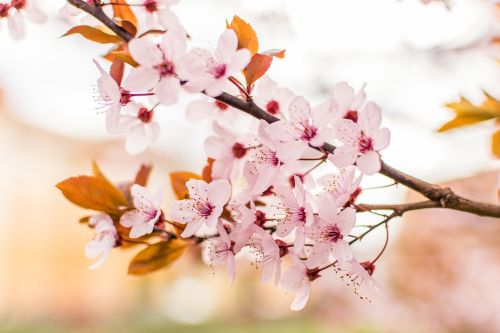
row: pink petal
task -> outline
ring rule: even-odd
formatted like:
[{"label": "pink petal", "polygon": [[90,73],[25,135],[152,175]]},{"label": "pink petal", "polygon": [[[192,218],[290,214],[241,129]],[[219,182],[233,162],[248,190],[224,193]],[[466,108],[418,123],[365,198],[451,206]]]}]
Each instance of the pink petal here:
[{"label": "pink petal", "polygon": [[187,49],[186,34],[184,30],[177,27],[169,29],[168,30],[163,37],[161,46],[167,60],[174,61],[180,58],[185,54]]},{"label": "pink petal", "polygon": [[304,280],[304,281],[298,289],[297,289],[295,297],[293,302],[290,308],[294,311],[298,311],[303,309],[307,303],[309,299],[310,295],[310,284],[309,280]]},{"label": "pink petal", "polygon": [[208,199],[208,185],[205,181],[196,179],[191,179],[185,183],[188,189],[190,197],[191,198],[195,200],[203,201],[207,201]]},{"label": "pink petal", "polygon": [[245,49],[241,49],[236,51],[227,64],[226,74],[227,76],[236,74],[240,72],[247,66],[251,59],[251,54],[249,50]]},{"label": "pink petal", "polygon": [[333,90],[333,97],[338,104],[338,106],[341,112],[344,112],[350,109],[354,96],[354,89],[351,87],[345,82],[340,82],[335,85],[335,86]]},{"label": "pink petal", "polygon": [[140,38],[133,38],[128,44],[129,51],[132,56],[134,60],[142,66],[151,68],[163,62],[163,54],[156,44],[153,43],[146,39]]},{"label": "pink petal", "polygon": [[149,234],[153,231],[154,227],[154,223],[145,223],[141,224],[138,224],[134,225],[130,231],[129,236],[131,238],[138,238],[147,234]]},{"label": "pink petal", "polygon": [[147,148],[148,144],[145,131],[143,124],[139,124],[132,128],[127,136],[126,141],[126,149],[128,153],[134,155],[143,152]]},{"label": "pink petal", "polygon": [[309,103],[304,97],[300,96],[298,96],[293,99],[290,103],[289,108],[289,112],[292,120],[293,120],[299,123],[307,123],[310,117],[311,108]]},{"label": "pink petal", "polygon": [[231,59],[232,55],[234,54],[237,49],[238,41],[236,33],[231,29],[226,29],[219,38],[217,47],[215,51],[215,55],[217,62],[222,63],[228,63]]},{"label": "pink petal", "polygon": [[296,230],[295,231],[294,252],[298,255],[299,254],[303,251],[305,242],[305,234],[304,227],[302,226],[297,226]]},{"label": "pink petal", "polygon": [[173,28],[178,27],[179,27],[180,23],[176,15],[171,11],[167,9],[162,9],[157,11],[159,21],[163,28],[167,29],[167,31]]},{"label": "pink petal", "polygon": [[205,140],[204,145],[205,152],[209,158],[213,158],[217,160],[225,157],[229,157],[232,155],[230,149],[232,148],[227,146],[226,142],[223,138],[215,136],[210,136]]},{"label": "pink petal", "polygon": [[350,207],[346,207],[338,216],[338,221],[337,223],[340,230],[343,235],[346,236],[350,233],[354,226],[356,221],[356,210]]},{"label": "pink petal", "polygon": [[312,248],[311,253],[307,259],[306,261],[306,265],[309,269],[313,269],[320,266],[322,264],[327,261],[330,253],[330,248],[329,244],[322,242],[317,242]]},{"label": "pink petal", "polygon": [[137,210],[133,210],[131,211],[125,212],[120,219],[120,224],[125,227],[129,228],[135,225],[142,224],[146,222],[147,222],[148,217],[144,214],[141,212]]},{"label": "pink petal", "polygon": [[359,154],[358,148],[350,145],[345,145],[336,148],[333,154],[329,156],[329,160],[335,165],[339,168],[343,168],[353,164],[356,160]]},{"label": "pink petal", "polygon": [[153,142],[157,141],[160,133],[160,128],[158,123],[154,121],[144,125],[145,126],[146,136],[150,142]]},{"label": "pink petal", "polygon": [[25,24],[22,15],[16,13],[16,14],[12,15],[7,18],[7,22],[9,30],[9,32],[12,38],[16,39],[20,39],[24,37],[25,33]]},{"label": "pink petal", "polygon": [[360,136],[361,131],[357,124],[347,119],[339,119],[334,126],[335,137],[343,143],[348,144],[355,144]]},{"label": "pink petal", "polygon": [[116,132],[118,128],[120,120],[120,112],[121,108],[119,103],[113,103],[106,112],[106,129],[108,133],[112,134]]},{"label": "pink petal", "polygon": [[381,170],[381,165],[380,156],[377,152],[373,151],[369,151],[361,156],[357,159],[356,164],[361,172],[366,175],[371,175],[376,173]]},{"label": "pink petal", "polygon": [[169,219],[170,219],[176,222],[183,223],[187,223],[192,221],[199,215],[193,209],[195,201],[191,199],[187,199],[183,200],[178,200],[173,203],[169,212]]},{"label": "pink petal", "polygon": [[225,204],[229,201],[231,194],[231,185],[227,179],[220,179],[211,182],[208,186],[208,201],[212,204],[216,206],[221,206]]},{"label": "pink petal", "polygon": [[179,80],[172,76],[167,76],[162,78],[157,84],[155,88],[155,94],[163,105],[169,105],[173,104],[177,102],[181,86]]},{"label": "pink petal", "polygon": [[332,255],[337,259],[340,261],[344,262],[350,260],[352,257],[352,253],[351,249],[349,245],[345,240],[341,239],[336,242],[335,242],[332,248]]},{"label": "pink petal", "polygon": [[252,193],[256,194],[260,194],[266,190],[272,185],[279,173],[280,168],[278,167],[270,167],[272,166],[268,167],[262,168],[258,174],[258,177],[253,187],[252,192]]},{"label": "pink petal", "polygon": [[360,113],[359,116],[358,123],[362,131],[368,136],[372,136],[376,131],[380,127],[382,119],[381,110],[377,104],[373,102],[368,102]]},{"label": "pink petal", "polygon": [[194,220],[190,222],[189,222],[184,230],[181,235],[181,237],[186,238],[193,236],[200,228],[202,223],[202,220]]},{"label": "pink petal", "polygon": [[387,128],[383,128],[375,132],[373,139],[374,143],[373,148],[378,151],[382,150],[388,147],[390,142],[390,130]]},{"label": "pink petal", "polygon": [[133,69],[125,79],[123,83],[124,88],[130,91],[149,91],[155,86],[158,81],[160,77],[158,71],[152,68],[146,67],[139,67]]},{"label": "pink petal", "polygon": [[186,113],[187,119],[193,122],[200,122],[204,120],[210,116],[214,111],[215,106],[213,102],[205,100],[198,100],[190,103],[187,107]]}]

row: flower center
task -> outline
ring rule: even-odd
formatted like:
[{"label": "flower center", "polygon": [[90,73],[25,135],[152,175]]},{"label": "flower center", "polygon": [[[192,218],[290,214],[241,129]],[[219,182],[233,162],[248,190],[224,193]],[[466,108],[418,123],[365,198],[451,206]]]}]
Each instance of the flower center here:
[{"label": "flower center", "polygon": [[297,211],[296,214],[297,219],[301,222],[305,222],[306,218],[306,214],[305,209],[304,207],[300,207]]},{"label": "flower center", "polygon": [[279,103],[275,100],[272,100],[268,102],[266,106],[266,111],[271,114],[275,115],[279,113],[280,109],[280,107]]},{"label": "flower center", "polygon": [[197,201],[195,205],[195,207],[201,217],[209,217],[212,212],[214,208],[209,202],[205,202]]},{"label": "flower center", "polygon": [[226,70],[227,68],[226,64],[218,64],[213,67],[212,72],[213,76],[217,79],[221,78],[222,77],[226,74]]},{"label": "flower center", "polygon": [[175,67],[173,63],[173,62],[166,60],[163,63],[155,67],[159,72],[161,77],[163,77],[176,74],[175,73]]},{"label": "flower center", "polygon": [[19,10],[23,9],[26,5],[26,0],[12,0],[10,5],[18,10]]},{"label": "flower center", "polygon": [[232,150],[233,156],[238,159],[239,159],[246,155],[247,151],[243,144],[237,142],[232,146]]},{"label": "flower center", "polygon": [[0,18],[2,17],[6,17],[8,16],[9,8],[10,10],[10,5],[8,4],[0,4]]},{"label": "flower center", "polygon": [[358,140],[359,151],[362,153],[365,153],[373,150],[373,142],[372,138],[366,136],[362,133]]},{"label": "flower center", "polygon": [[151,109],[151,111],[144,107],[141,107],[138,112],[138,116],[137,117],[144,123],[148,123],[152,120],[154,113]]},{"label": "flower center", "polygon": [[145,1],[144,1],[143,5],[148,12],[156,12],[157,10],[157,0],[147,0]]},{"label": "flower center", "polygon": [[347,111],[343,118],[346,119],[353,121],[355,123],[357,123],[358,119],[358,112],[354,110],[351,110]]},{"label": "flower center", "polygon": [[257,210],[255,214],[256,220],[255,219],[255,224],[261,227],[263,226],[266,221],[266,215],[263,211],[259,210]]},{"label": "flower center", "polygon": [[372,262],[368,261],[360,263],[361,265],[365,270],[371,277],[373,274],[375,269],[375,265]]},{"label": "flower center", "polygon": [[325,229],[324,236],[325,239],[332,242],[336,242],[340,239],[343,239],[343,236],[337,225],[332,225],[334,226],[329,226]]},{"label": "flower center", "polygon": [[313,139],[316,136],[317,132],[317,128],[313,126],[306,126],[303,131],[302,134],[301,139],[305,141],[309,141]]},{"label": "flower center", "polygon": [[224,111],[228,109],[229,107],[228,105],[224,103],[217,100],[215,102],[216,107],[221,111]]},{"label": "flower center", "polygon": [[123,90],[125,89],[120,88],[121,95],[120,100],[121,105],[124,106],[130,102],[132,97],[129,91]]}]

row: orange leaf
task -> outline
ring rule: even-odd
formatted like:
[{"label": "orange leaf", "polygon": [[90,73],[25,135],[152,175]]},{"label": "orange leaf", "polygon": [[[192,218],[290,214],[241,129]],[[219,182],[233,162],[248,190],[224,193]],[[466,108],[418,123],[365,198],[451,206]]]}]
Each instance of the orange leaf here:
[{"label": "orange leaf", "polygon": [[245,48],[249,50],[252,55],[258,53],[258,40],[257,35],[255,31],[250,24],[245,21],[239,17],[235,15],[232,20],[230,24],[226,23],[227,28],[233,29],[236,33],[238,38],[238,49]]},{"label": "orange leaf", "polygon": [[119,58],[115,58],[114,60],[113,58],[112,64],[110,70],[110,75],[115,81],[118,85],[119,86],[121,86],[122,81],[125,67],[125,64],[123,60]]},{"label": "orange leaf", "polygon": [[166,268],[179,258],[184,252],[188,244],[183,239],[174,239],[164,242],[153,244],[141,251],[133,258],[128,267],[128,274],[135,275],[142,275],[162,268]]},{"label": "orange leaf", "polygon": [[244,71],[246,81],[247,85],[247,90],[249,90],[249,87],[266,73],[272,63],[273,57],[269,55],[260,54],[256,53],[252,58],[250,62]]},{"label": "orange leaf", "polygon": [[500,158],[500,130],[496,130],[493,135],[492,138],[492,151],[493,155],[497,158]]},{"label": "orange leaf", "polygon": [[137,33],[137,29],[135,25],[132,23],[128,21],[123,21],[118,24],[124,29],[131,35],[135,37]]},{"label": "orange leaf", "polygon": [[69,178],[57,184],[56,187],[62,191],[64,196],[73,203],[83,208],[104,212],[115,215],[121,215],[121,207],[127,206],[127,202],[123,194],[117,188],[104,178],[88,176],[78,176]]},{"label": "orange leaf", "polygon": [[273,50],[268,50],[264,52],[261,53],[267,55],[268,55],[279,58],[281,59],[285,57],[285,49],[271,49]]},{"label": "orange leaf", "polygon": [[112,5],[114,12],[114,19],[118,18],[122,21],[127,21],[134,25],[136,28],[138,24],[138,23],[137,19],[135,15],[128,4],[126,0],[115,0],[113,1],[114,5]]},{"label": "orange leaf", "polygon": [[119,43],[122,41],[119,37],[115,35],[109,34],[97,28],[85,25],[81,25],[73,28],[67,31],[62,37],[74,34],[80,34],[85,38],[92,41],[105,44],[108,43]]},{"label": "orange leaf", "polygon": [[121,46],[116,49],[110,52],[104,56],[104,58],[110,61],[115,61],[113,60],[117,58],[134,67],[138,67],[138,63],[134,61],[129,52],[129,51],[122,46]]},{"label": "orange leaf", "polygon": [[215,159],[209,158],[207,160],[207,165],[203,168],[202,173],[202,178],[205,182],[210,183],[212,180],[212,175],[211,177],[214,160]]},{"label": "orange leaf", "polygon": [[186,182],[190,179],[194,178],[195,179],[202,179],[199,175],[189,172],[179,172],[174,172],[170,173],[171,186],[178,200],[189,198],[189,194],[188,190],[186,186]]},{"label": "orange leaf", "polygon": [[136,175],[134,183],[142,186],[146,186],[147,184],[148,179],[152,169],[152,166],[143,164],[140,168]]}]

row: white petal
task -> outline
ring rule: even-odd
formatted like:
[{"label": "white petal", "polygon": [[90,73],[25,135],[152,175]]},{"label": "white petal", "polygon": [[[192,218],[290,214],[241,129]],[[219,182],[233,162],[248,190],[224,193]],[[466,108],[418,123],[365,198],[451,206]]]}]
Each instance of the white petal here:
[{"label": "white petal", "polygon": [[133,69],[125,79],[123,83],[123,87],[128,90],[133,91],[148,91],[152,89],[160,78],[158,71],[152,68],[146,67],[139,67]]},{"label": "white petal", "polygon": [[143,124],[139,124],[133,127],[127,136],[126,141],[126,149],[131,155],[137,154],[145,150],[148,146],[148,142]]},{"label": "white petal", "polygon": [[128,47],[131,54],[134,60],[142,66],[149,67],[153,67],[157,65],[162,63],[163,59],[163,54],[156,44],[153,43],[148,40],[141,38],[134,38],[129,42]]},{"label": "white petal", "polygon": [[231,57],[235,52],[237,50],[238,42],[237,36],[234,30],[230,29],[226,29],[219,38],[218,44],[215,53],[216,60],[220,63],[227,63],[230,61]]},{"label": "white petal", "polygon": [[173,104],[178,101],[178,97],[180,90],[180,83],[178,79],[172,76],[166,76],[161,79],[158,83],[155,88],[155,94],[158,98],[162,104],[167,105]]},{"label": "white petal", "polygon": [[376,152],[374,151],[370,151],[365,154],[364,154],[357,159],[356,164],[361,172],[366,175],[371,175],[379,171],[380,171],[381,167],[380,155]]}]

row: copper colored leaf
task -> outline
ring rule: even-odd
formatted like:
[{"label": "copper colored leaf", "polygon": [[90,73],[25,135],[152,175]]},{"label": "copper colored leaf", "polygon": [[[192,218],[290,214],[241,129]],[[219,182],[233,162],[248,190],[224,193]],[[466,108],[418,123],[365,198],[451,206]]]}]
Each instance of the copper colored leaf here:
[{"label": "copper colored leaf", "polygon": [[170,173],[170,177],[172,189],[178,199],[185,199],[189,197],[189,193],[185,183],[190,179],[194,178],[195,179],[201,179],[201,176],[190,172],[185,172],[182,171],[178,172],[174,172]]},{"label": "copper colored leaf", "polygon": [[247,85],[247,89],[256,81],[264,75],[270,67],[271,63],[272,63],[273,57],[269,55],[259,54],[255,54],[246,68],[244,72]]},{"label": "copper colored leaf", "polygon": [[129,237],[130,229],[123,226],[119,223],[115,223],[115,225],[120,241],[120,245],[122,248],[126,248],[144,244],[148,238],[152,237],[153,235],[154,234],[149,234],[136,238],[131,238]]},{"label": "copper colored leaf", "polygon": [[474,105],[462,96],[459,102],[446,104],[446,106],[455,112],[455,118],[443,125],[439,130],[440,132],[455,128],[473,124],[495,118],[500,117],[500,102],[491,96],[485,93],[486,100],[479,106]]},{"label": "copper colored leaf", "polygon": [[238,49],[245,48],[249,50],[252,55],[258,53],[258,44],[259,46],[257,35],[251,25],[239,17],[238,16],[234,16],[230,24],[226,24],[227,28],[233,29],[236,33],[238,38]]},{"label": "copper colored leaf", "polygon": [[126,199],[118,189],[108,181],[100,177],[83,176],[69,178],[57,184],[56,187],[61,190],[66,198],[73,203],[83,208],[104,212],[111,214],[119,215],[121,212],[120,208],[127,205]]},{"label": "copper colored leaf", "polygon": [[102,57],[106,59],[113,62],[117,58],[134,67],[138,67],[138,64],[132,57],[127,49],[126,49],[122,46],[121,46]]},{"label": "copper colored leaf", "polygon": [[123,21],[119,23],[120,26],[127,31],[130,35],[135,36],[136,36],[137,32],[137,30],[136,26],[132,23],[128,21]]},{"label": "copper colored leaf", "polygon": [[500,130],[496,130],[493,135],[492,138],[492,151],[493,155],[497,158],[500,158]]},{"label": "copper colored leaf", "polygon": [[207,165],[203,168],[202,173],[202,178],[205,182],[210,183],[212,180],[212,171],[214,160],[215,159],[209,158],[207,160]]},{"label": "copper colored leaf", "polygon": [[146,186],[148,181],[148,179],[152,169],[152,166],[150,165],[143,164],[140,168],[135,177],[134,183],[142,186]]},{"label": "copper colored leaf", "polygon": [[122,82],[124,72],[125,64],[123,60],[119,58],[114,58],[110,70],[110,75],[115,81],[120,87]]},{"label": "copper colored leaf", "polygon": [[143,275],[157,270],[162,268],[166,268],[179,258],[184,252],[187,245],[185,241],[180,239],[174,239],[169,241],[152,244],[137,254],[130,263],[128,269],[128,274],[135,275]]},{"label": "copper colored leaf", "polygon": [[113,3],[114,17],[115,19],[119,19],[121,21],[127,21],[129,22],[136,27],[137,27],[138,23],[137,19],[131,8],[128,4],[126,0],[114,0]]},{"label": "copper colored leaf", "polygon": [[97,28],[85,25],[81,25],[73,28],[67,31],[62,37],[74,34],[80,34],[85,38],[92,41],[105,44],[108,43],[118,43],[122,41],[118,36],[107,33]]},{"label": "copper colored leaf", "polygon": [[262,54],[267,55],[268,55],[279,58],[281,59],[285,57],[285,54],[286,50],[284,49],[271,49],[273,50],[269,50],[262,52]]}]

